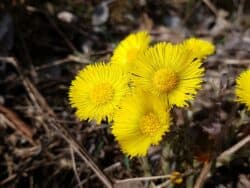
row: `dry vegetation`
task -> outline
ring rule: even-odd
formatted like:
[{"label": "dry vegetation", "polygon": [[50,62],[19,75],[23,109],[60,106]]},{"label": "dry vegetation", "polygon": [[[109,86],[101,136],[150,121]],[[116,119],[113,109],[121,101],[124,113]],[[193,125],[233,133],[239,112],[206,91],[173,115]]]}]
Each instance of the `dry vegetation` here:
[{"label": "dry vegetation", "polygon": [[[143,0],[134,1],[118,0],[103,1],[71,0],[34,1],[22,0],[8,0],[0,2],[1,13],[0,26],[0,187],[120,187],[163,187],[205,187],[250,188],[250,117],[244,106],[236,103],[234,93],[235,78],[241,71],[250,67],[250,2],[246,0],[229,0],[225,1],[215,0],[177,0],[165,1]],[[144,29],[149,31],[154,41],[165,41],[178,42],[189,36],[194,36],[208,39],[216,45],[216,54],[205,61],[206,73],[203,88],[188,109],[173,109],[174,122],[170,132],[159,147],[152,147],[147,157],[130,159],[123,155],[105,123],[99,126],[90,123],[78,121],[68,103],[67,93],[70,82],[78,71],[86,65],[97,60],[106,60],[110,57],[115,44],[131,32]],[[172,184],[168,176],[174,171],[179,171],[183,177],[183,184]]]}]

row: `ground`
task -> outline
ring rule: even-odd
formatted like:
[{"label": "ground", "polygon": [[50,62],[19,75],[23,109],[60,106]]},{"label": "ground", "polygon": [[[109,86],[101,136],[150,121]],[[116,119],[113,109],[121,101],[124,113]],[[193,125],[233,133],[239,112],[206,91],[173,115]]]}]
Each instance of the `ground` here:
[{"label": "ground", "polygon": [[[241,147],[235,144],[244,142],[244,137],[249,142],[250,126],[250,117],[244,105],[236,102],[234,93],[235,79],[241,71],[246,70],[250,65],[250,2],[245,0],[230,0],[226,1],[212,0],[175,0],[165,1],[143,0],[136,1],[116,0],[103,1],[71,0],[34,1],[22,0],[9,0],[0,2],[0,133],[0,187],[104,187],[108,187],[110,182],[117,187],[207,187],[245,188],[250,187],[250,145],[246,143]],[[152,147],[146,157],[130,159],[123,154],[110,132],[109,126],[104,122],[100,125],[78,120],[69,104],[68,93],[70,83],[79,70],[88,64],[98,61],[108,61],[117,43],[129,34],[143,29],[150,33],[153,43],[163,41],[176,43],[193,36],[211,41],[216,47],[216,53],[205,61],[206,72],[202,89],[189,107],[183,109],[175,108],[171,111],[174,117],[170,133],[165,136],[160,146]],[[180,185],[166,178],[151,180],[153,176],[168,175],[177,170],[183,175],[183,181]],[[130,180],[122,184],[119,180],[138,177],[149,177],[146,181]]]}]

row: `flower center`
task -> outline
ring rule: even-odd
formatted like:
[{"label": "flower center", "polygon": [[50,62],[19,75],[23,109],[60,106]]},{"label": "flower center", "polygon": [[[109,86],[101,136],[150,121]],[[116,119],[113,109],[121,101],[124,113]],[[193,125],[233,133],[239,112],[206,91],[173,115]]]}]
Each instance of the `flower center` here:
[{"label": "flower center", "polygon": [[103,105],[111,101],[114,95],[114,90],[112,86],[110,84],[106,83],[102,83],[97,85],[93,88],[93,89],[90,94],[90,97],[92,101],[93,102],[97,105]]},{"label": "flower center", "polygon": [[155,73],[153,78],[153,82],[157,89],[158,89],[162,92],[166,92],[167,93],[176,88],[178,82],[178,78],[175,72],[164,68],[159,70]]},{"label": "flower center", "polygon": [[155,113],[149,112],[151,113],[148,113],[144,115],[139,123],[139,126],[142,133],[143,134],[147,136],[152,136],[158,131],[160,127],[160,123],[158,118]]}]

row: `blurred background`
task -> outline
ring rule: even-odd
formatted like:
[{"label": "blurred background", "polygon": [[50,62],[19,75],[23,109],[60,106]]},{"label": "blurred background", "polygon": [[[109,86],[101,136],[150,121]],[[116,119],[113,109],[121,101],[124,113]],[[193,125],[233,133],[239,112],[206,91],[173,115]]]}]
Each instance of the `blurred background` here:
[{"label": "blurred background", "polygon": [[[79,155],[74,152],[70,144],[72,136],[81,145],[85,147],[92,159],[108,177],[118,179],[169,174],[173,171],[185,172],[190,169],[192,173],[185,177],[182,184],[166,183],[166,178],[155,181],[138,182],[120,187],[184,187],[193,188],[203,164],[212,161],[209,176],[203,183],[206,188],[218,187],[223,188],[250,188],[250,146],[246,145],[221,164],[214,162],[216,157],[250,133],[250,118],[243,105],[236,104],[234,93],[235,78],[241,71],[250,67],[250,0],[170,0],[166,1],[154,0],[102,0],[0,0],[0,187],[105,187]],[[174,120],[172,128],[160,146],[151,148],[147,157],[130,159],[123,155],[110,132],[106,123],[97,126],[93,123],[81,122],[74,117],[74,109],[70,108],[68,101],[68,90],[71,81],[79,70],[88,64],[98,61],[108,61],[116,44],[129,34],[143,29],[150,33],[153,43],[161,41],[180,42],[189,37],[194,36],[208,40],[216,44],[216,53],[205,61],[204,65],[206,69],[205,81],[202,89],[188,109],[173,109]],[[60,127],[66,127],[66,132],[61,131]]]}]

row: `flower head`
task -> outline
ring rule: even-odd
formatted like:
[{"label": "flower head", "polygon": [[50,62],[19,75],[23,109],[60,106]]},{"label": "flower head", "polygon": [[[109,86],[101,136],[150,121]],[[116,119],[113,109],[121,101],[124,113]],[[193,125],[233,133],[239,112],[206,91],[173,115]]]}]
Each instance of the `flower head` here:
[{"label": "flower head", "polygon": [[184,45],[189,49],[196,59],[197,58],[204,58],[208,56],[209,55],[213,54],[215,50],[215,46],[211,43],[208,41],[200,39],[192,38],[191,38],[184,41]]},{"label": "flower head", "polygon": [[181,184],[183,182],[183,178],[181,173],[177,171],[173,171],[170,176],[170,178],[169,178],[172,183],[177,184]]},{"label": "flower head", "polygon": [[76,77],[72,82],[69,92],[69,99],[72,107],[76,108],[76,114],[79,119],[86,119],[95,120],[99,123],[103,119],[107,117],[110,122],[112,120],[114,111],[118,108],[121,100],[126,94],[128,90],[128,78],[127,73],[124,72],[121,67],[114,65],[107,64],[101,63],[97,63],[99,64],[90,65],[80,71]]},{"label": "flower head", "polygon": [[237,100],[238,102],[246,104],[246,105],[249,111],[250,109],[250,84],[249,86],[250,78],[250,70],[246,70],[240,74],[236,80],[236,88],[235,92],[237,97]]},{"label": "flower head", "polygon": [[120,42],[114,51],[114,53],[111,59],[111,63],[116,64],[122,65],[125,69],[129,71],[134,65],[134,62],[138,55],[142,53],[147,49],[150,42],[150,37],[148,33],[146,32],[141,32],[143,31],[132,34],[131,34],[125,38],[125,39]]},{"label": "flower head", "polygon": [[170,123],[170,118],[169,111],[164,103],[161,99],[153,95],[139,91],[138,91],[124,98],[120,108],[114,117],[114,123],[112,127],[112,132],[116,139],[119,143],[123,152],[132,157],[137,156],[142,156],[146,155],[148,148],[152,145],[156,145],[161,141],[162,137],[165,133],[169,131]]},{"label": "flower head", "polygon": [[174,45],[169,43],[160,43],[150,48],[143,54],[138,57],[136,63],[136,67],[133,71],[134,75],[133,79],[135,83],[135,86],[143,88],[145,91],[150,92],[158,96],[165,98],[166,102],[170,105],[176,105],[180,107],[187,105],[187,101],[192,99],[197,92],[197,91],[201,86],[204,70],[201,66],[201,59],[197,58],[194,58],[189,49],[187,49],[185,45],[181,44]]}]

